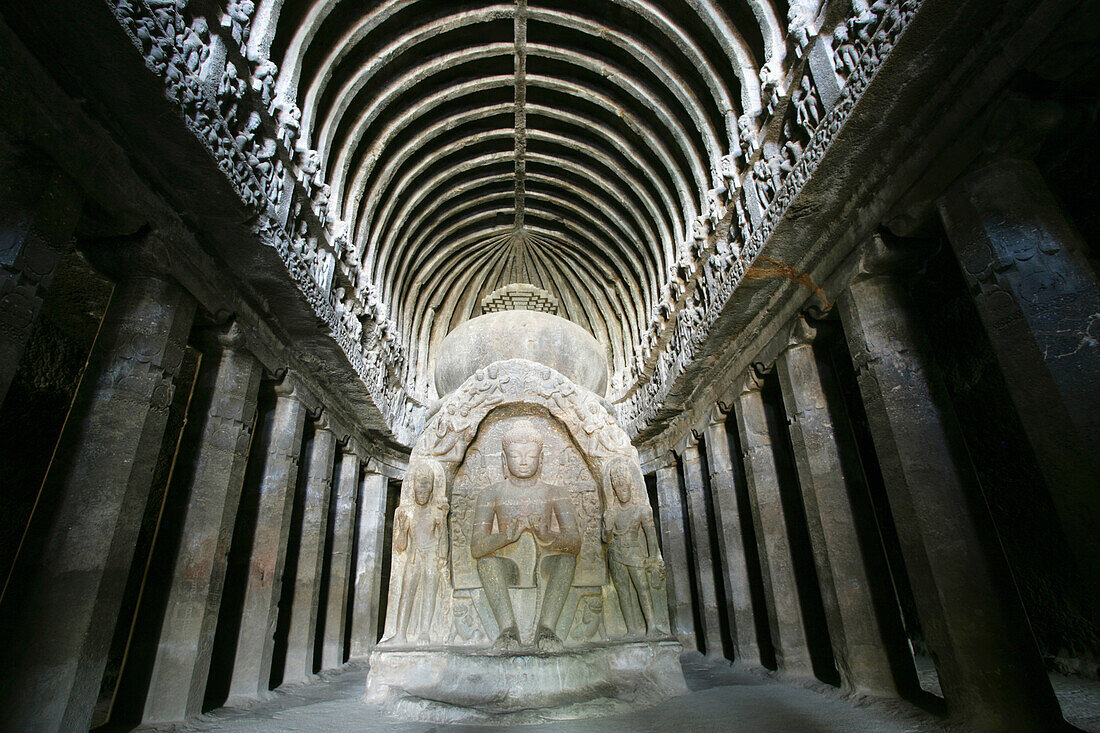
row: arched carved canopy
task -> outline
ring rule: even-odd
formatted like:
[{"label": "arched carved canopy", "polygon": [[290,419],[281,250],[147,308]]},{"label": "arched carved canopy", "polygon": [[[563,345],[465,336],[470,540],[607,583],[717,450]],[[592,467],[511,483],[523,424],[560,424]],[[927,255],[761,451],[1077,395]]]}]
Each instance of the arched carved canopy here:
[{"label": "arched carved canopy", "polygon": [[718,159],[736,149],[737,117],[760,110],[760,70],[767,61],[779,68],[786,53],[787,0],[465,0],[257,0],[250,56],[272,60],[279,68],[276,91],[302,109],[300,147],[317,149],[335,216],[348,224],[351,246],[367,268],[410,348],[409,375],[418,385],[431,368],[428,350],[458,323],[478,314],[481,297],[504,284],[526,281],[552,292],[561,302],[560,314],[590,330],[607,347],[613,374],[626,375],[692,221],[704,210],[707,189],[718,186]]}]

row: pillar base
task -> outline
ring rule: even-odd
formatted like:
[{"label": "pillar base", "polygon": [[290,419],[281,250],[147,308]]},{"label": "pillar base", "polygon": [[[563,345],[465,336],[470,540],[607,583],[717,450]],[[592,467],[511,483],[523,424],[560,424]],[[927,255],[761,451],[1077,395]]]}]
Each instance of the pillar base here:
[{"label": "pillar base", "polygon": [[515,725],[604,716],[648,707],[687,692],[680,663],[681,644],[671,640],[572,648],[560,653],[523,652],[506,654],[486,649],[453,648],[439,649],[377,649],[371,653],[366,701],[399,718],[435,723],[474,723],[494,725]]}]

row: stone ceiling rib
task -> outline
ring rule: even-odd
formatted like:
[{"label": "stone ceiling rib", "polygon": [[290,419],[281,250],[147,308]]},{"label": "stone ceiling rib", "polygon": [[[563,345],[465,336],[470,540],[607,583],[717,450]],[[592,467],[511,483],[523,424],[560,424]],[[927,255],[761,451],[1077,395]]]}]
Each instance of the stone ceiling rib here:
[{"label": "stone ceiling rib", "polygon": [[736,142],[736,116],[759,108],[759,69],[772,55],[784,53],[778,0],[516,0],[512,2],[432,0],[261,0],[257,16],[268,24],[257,31],[280,71],[275,91],[302,108],[300,146],[316,149],[337,217],[348,226],[350,246],[410,347],[408,384],[430,397],[431,351],[452,326],[479,313],[481,295],[513,282],[532,282],[560,297],[561,314],[589,329],[603,343],[620,381],[638,378],[636,358],[678,257],[714,183],[720,160]]}]

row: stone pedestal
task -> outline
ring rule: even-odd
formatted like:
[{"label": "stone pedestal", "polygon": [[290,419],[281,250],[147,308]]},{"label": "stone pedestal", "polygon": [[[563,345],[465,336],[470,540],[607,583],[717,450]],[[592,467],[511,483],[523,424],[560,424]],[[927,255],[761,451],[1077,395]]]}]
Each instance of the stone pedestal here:
[{"label": "stone pedestal", "polygon": [[663,552],[666,564],[669,614],[674,635],[686,648],[697,648],[697,643],[687,550],[686,519],[679,486],[679,476],[676,458],[671,453],[666,456],[666,463],[656,470],[656,479]]},{"label": "stone pedestal", "polygon": [[779,474],[761,392],[762,383],[750,367],[735,412],[743,453],[743,459],[759,552],[770,629],[778,668],[782,674],[797,678],[814,676],[801,607],[800,595],[794,571],[790,542],[780,494]]},{"label": "stone pedestal", "polygon": [[477,649],[423,650],[376,649],[370,656],[371,682],[366,701],[395,716],[444,724],[451,723],[517,725],[609,715],[649,706],[687,692],[680,666],[681,645],[673,641],[632,643],[571,649],[561,653],[502,654]]},{"label": "stone pedestal", "polygon": [[226,570],[227,555],[237,513],[254,423],[262,367],[254,357],[230,344],[205,354],[200,384],[196,388],[198,399],[207,401],[200,439],[188,489],[189,496],[162,626],[143,716],[145,723],[179,721],[201,713]]},{"label": "stone pedestal", "polygon": [[294,377],[288,374],[276,389],[277,399],[270,441],[265,447],[258,513],[233,667],[229,698],[231,703],[246,703],[252,699],[265,696],[269,689],[274,639],[293,502],[297,481],[306,410]]},{"label": "stone pedestal", "polygon": [[742,523],[746,518],[741,517],[738,508],[734,480],[734,469],[725,422],[725,412],[716,409],[705,432],[705,441],[712,499],[718,536],[719,557],[728,608],[734,657],[737,661],[753,665],[761,663],[755,625]]},{"label": "stone pedestal", "polygon": [[1061,523],[1088,586],[1082,597],[1092,605],[1100,593],[1100,464],[1100,316],[1100,281],[1087,260],[1087,246],[1063,213],[1033,162],[1022,160],[1001,160],[965,176],[938,202],[942,218],[1025,431],[1037,457]]},{"label": "stone pedestal", "polygon": [[717,593],[715,585],[716,577],[711,549],[711,523],[707,508],[708,504],[699,450],[694,442],[685,447],[681,457],[683,465],[689,524],[690,528],[701,626],[701,633],[705,655],[714,658],[723,658],[723,650]]},{"label": "stone pedestal", "polygon": [[358,512],[358,534],[353,603],[351,618],[352,628],[350,658],[364,659],[374,647],[378,638],[381,586],[381,579],[387,500],[388,480],[386,476],[367,470],[363,475]]},{"label": "stone pedestal", "polygon": [[862,274],[839,299],[838,307],[855,366],[877,454],[926,641],[936,661],[942,688],[952,714],[980,730],[1054,730],[1061,722],[1058,706],[1015,590],[1011,587],[1000,551],[992,546],[978,523],[989,521],[975,513],[974,501],[981,501],[976,477],[966,458],[966,447],[942,383],[927,363],[919,333],[911,324],[901,285],[888,271],[889,251],[876,239],[866,252]]},{"label": "stone pedestal", "polygon": [[283,682],[303,682],[313,678],[315,641],[316,637],[321,577],[324,557],[324,547],[334,466],[336,440],[327,423],[322,420],[316,427],[308,460],[301,537],[294,591],[291,606]]},{"label": "stone pedestal", "polygon": [[81,195],[73,184],[50,166],[39,161],[5,161],[2,165],[3,181],[0,185],[0,404],[4,398],[18,367],[27,342],[42,305],[44,294],[62,257],[72,246],[72,236],[81,212]]},{"label": "stone pedestal", "polygon": [[154,471],[161,450],[175,376],[180,366],[195,306],[188,293],[159,276],[132,276],[116,286],[41,491],[58,505],[40,555],[20,558],[19,572],[31,580],[22,598],[6,598],[0,689],[0,728],[7,730],[86,730],[93,712]]},{"label": "stone pedestal", "polygon": [[348,602],[352,563],[352,549],[356,503],[359,486],[360,459],[356,452],[358,448],[353,449],[349,446],[340,456],[334,507],[333,533],[330,556],[330,573],[325,614],[321,669],[334,669],[343,664]]},{"label": "stone pedestal", "polygon": [[[857,517],[853,501],[870,501],[866,496],[849,496],[852,491],[867,492],[861,477],[848,475],[854,468],[842,460],[834,413],[842,407],[830,404],[826,394],[827,373],[819,367],[811,341],[815,331],[799,316],[791,333],[791,343],[776,362],[794,454],[834,656],[844,687],[859,694],[898,696],[919,686],[899,613],[881,557],[880,544],[874,524],[857,529],[858,519],[873,520],[865,511]],[[889,603],[876,603],[875,590],[887,591]]]}]

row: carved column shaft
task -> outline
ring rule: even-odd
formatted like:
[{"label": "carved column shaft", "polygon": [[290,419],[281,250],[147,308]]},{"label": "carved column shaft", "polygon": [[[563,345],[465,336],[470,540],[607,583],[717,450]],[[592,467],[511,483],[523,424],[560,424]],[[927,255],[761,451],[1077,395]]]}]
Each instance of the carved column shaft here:
[{"label": "carved column shaft", "polygon": [[352,565],[352,546],[354,538],[356,500],[359,487],[360,459],[352,450],[345,450],[340,458],[334,507],[333,536],[331,546],[330,576],[325,617],[322,656],[322,669],[338,668],[343,662],[349,590]]},{"label": "carved column shaft", "polygon": [[115,288],[41,491],[58,504],[41,553],[19,559],[29,584],[23,597],[7,600],[5,628],[0,689],[0,728],[8,730],[82,730],[89,727],[158,457],[161,451],[175,377],[180,366],[195,307],[193,299],[178,286],[160,277],[141,275],[126,279]]},{"label": "carved column shaft", "polygon": [[811,677],[813,673],[807,638],[803,622],[799,591],[794,571],[792,552],[780,492],[779,473],[759,383],[752,377],[740,395],[735,413],[743,454],[743,460],[759,553],[770,630],[778,667],[782,673],[796,677]]},{"label": "carved column shaft", "polygon": [[1087,260],[1085,243],[1065,216],[1032,161],[1002,160],[966,176],[938,202],[948,237],[958,259],[1023,426],[1036,455],[1062,525],[1089,587],[1084,598],[1095,599],[1100,591],[1100,499],[1096,490],[1100,483],[1100,281]]},{"label": "carved column shaft", "polygon": [[334,464],[336,441],[334,434],[325,423],[320,423],[315,430],[308,458],[301,536],[294,590],[290,613],[286,658],[283,677],[284,682],[307,681],[313,677],[314,654],[320,590]]},{"label": "carved column shaft", "polygon": [[874,526],[863,526],[860,531],[871,534],[862,543],[856,521],[870,519],[864,512],[858,518],[852,502],[861,498],[849,493],[866,492],[861,477],[849,475],[855,469],[842,460],[835,416],[840,407],[828,403],[825,384],[827,376],[818,365],[811,343],[804,341],[793,343],[779,356],[776,366],[780,381],[806,517],[834,655],[844,686],[860,694],[899,696],[918,687],[915,670],[894,597],[876,598],[874,589],[890,589]]},{"label": "carved column shaft", "polygon": [[277,399],[270,438],[263,452],[264,458],[256,523],[230,687],[230,699],[246,700],[265,695],[269,688],[275,631],[292,510],[299,468],[299,458],[307,409],[296,389],[293,376],[288,375],[277,389]]},{"label": "carved column shaft", "polygon": [[143,723],[178,721],[201,713],[226,571],[228,551],[239,504],[254,423],[262,366],[251,354],[231,346],[206,354],[196,393],[200,406],[205,402],[201,435],[187,492],[188,499],[156,656],[144,709]]},{"label": "carved column shaft", "polygon": [[935,658],[944,694],[952,712],[976,728],[994,730],[1054,729],[1060,722],[1058,707],[1015,590],[1010,587],[1003,558],[982,536],[972,502],[979,489],[972,467],[955,459],[967,455],[961,432],[941,382],[926,363],[920,338],[910,322],[900,283],[886,275],[856,281],[838,300],[839,311],[851,351],[885,485],[926,640]]},{"label": "carved column shaft", "polygon": [[663,556],[666,564],[668,599],[672,625],[674,634],[685,647],[696,648],[697,642],[690,581],[684,508],[681,500],[678,469],[675,460],[670,460],[666,465],[657,469],[656,476]]},{"label": "carved column shaft", "polygon": [[72,236],[81,212],[81,195],[74,185],[59,173],[52,171],[43,176],[28,175],[28,170],[14,170],[19,163],[4,164],[5,181],[0,186],[0,404],[4,398],[17,370],[27,342],[42,305],[44,294],[62,257],[72,247]]},{"label": "carved column shaft", "polygon": [[709,657],[723,657],[723,649],[717,593],[715,585],[716,578],[711,547],[711,524],[707,509],[707,500],[700,455],[697,445],[691,444],[686,447],[682,454],[685,486],[687,498],[687,513],[690,530],[700,608],[699,618],[702,626],[701,633],[705,654]]},{"label": "carved column shaft", "polygon": [[708,426],[705,432],[705,441],[713,504],[719,539],[719,552],[731,625],[735,659],[748,664],[759,665],[760,659],[749,580],[749,574],[741,516],[738,509],[734,480],[734,467],[724,420],[719,420]]},{"label": "carved column shaft", "polygon": [[377,643],[381,590],[381,578],[385,531],[388,480],[386,476],[368,471],[363,476],[358,513],[358,536],[352,617],[351,658],[365,658]]}]

